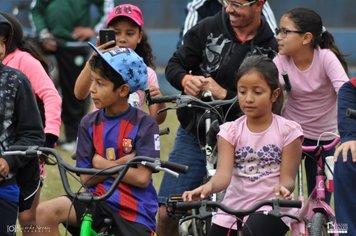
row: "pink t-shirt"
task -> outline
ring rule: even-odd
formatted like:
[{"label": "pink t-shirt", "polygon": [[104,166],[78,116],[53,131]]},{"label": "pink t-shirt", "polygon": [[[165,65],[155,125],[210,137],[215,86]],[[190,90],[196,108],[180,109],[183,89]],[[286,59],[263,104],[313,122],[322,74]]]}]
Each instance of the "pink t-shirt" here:
[{"label": "pink t-shirt", "polygon": [[[341,64],[333,52],[328,49],[315,49],[313,61],[309,68],[303,71],[299,70],[291,57],[279,55],[274,58],[274,61],[277,66],[280,73],[280,83],[285,84],[281,73],[285,71],[288,74],[292,89],[288,94],[287,102],[282,114],[285,118],[293,120],[301,124],[306,138],[317,140],[319,136],[322,132],[335,132],[337,127],[336,112],[336,105],[337,93],[340,87],[349,79]],[[335,137],[329,134],[322,137],[321,140],[330,140]]]},{"label": "pink t-shirt", "polygon": [[55,87],[53,82],[44,69],[39,61],[30,54],[26,52],[17,49],[5,57],[3,61],[3,64],[19,70],[26,75],[30,82],[34,93],[37,96],[41,99],[44,105],[45,117],[45,125],[44,129],[45,133],[50,133],[56,135],[58,138],[60,133],[61,119],[61,105],[62,101],[60,95]]},{"label": "pink t-shirt", "polygon": [[[234,121],[225,123],[220,126],[220,132],[217,134],[235,147],[233,175],[230,184],[226,190],[225,196],[222,203],[233,209],[240,210],[246,209],[251,207],[259,201],[263,200],[274,199],[274,186],[279,183],[281,156],[283,148],[298,138],[302,138],[303,132],[299,124],[274,114],[271,125],[264,131],[260,133],[255,133],[250,131],[246,123],[247,117],[243,116]],[[219,210],[217,214],[213,217],[213,223],[224,227],[236,229],[236,218]],[[296,212],[296,209],[288,208],[282,209],[281,212],[292,214]],[[290,224],[290,219],[286,217],[281,219],[288,225]],[[269,207],[260,208],[260,210],[272,209]],[[246,221],[248,217],[243,218]]]}]

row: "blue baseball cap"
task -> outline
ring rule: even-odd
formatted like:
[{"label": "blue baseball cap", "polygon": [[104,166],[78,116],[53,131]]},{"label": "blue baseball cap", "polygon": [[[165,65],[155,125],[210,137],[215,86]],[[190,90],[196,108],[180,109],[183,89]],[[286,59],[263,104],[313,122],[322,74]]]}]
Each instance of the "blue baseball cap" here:
[{"label": "blue baseball cap", "polygon": [[104,61],[108,63],[116,72],[120,74],[124,81],[124,82],[128,84],[130,88],[130,93],[136,92],[138,90],[147,90],[147,67],[142,58],[136,52],[129,48],[125,48],[115,47],[103,53],[89,41],[88,43]]}]

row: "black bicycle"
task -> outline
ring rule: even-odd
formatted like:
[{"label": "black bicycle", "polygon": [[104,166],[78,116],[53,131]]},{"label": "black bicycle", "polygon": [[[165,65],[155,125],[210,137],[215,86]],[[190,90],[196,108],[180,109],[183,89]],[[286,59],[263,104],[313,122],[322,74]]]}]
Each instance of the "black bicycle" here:
[{"label": "black bicycle", "polygon": [[[234,105],[237,103],[237,97],[229,100],[214,100],[211,93],[209,91],[205,91],[203,96],[200,98],[188,95],[178,95],[154,97],[147,96],[147,100],[149,104],[158,103],[174,103],[174,106],[168,106],[159,112],[170,110],[174,110],[186,107],[193,108],[197,108],[203,112],[197,123],[198,128],[202,122],[205,132],[204,138],[201,139],[197,129],[196,137],[198,137],[198,141],[201,149],[205,154],[206,158],[206,174],[202,183],[203,184],[209,181],[211,177],[215,174],[217,159],[216,136],[219,130],[219,125],[225,122],[226,116]],[[203,236],[207,234],[211,224],[211,219],[209,218],[204,219],[192,218],[192,221],[185,224],[184,225],[180,224],[179,231],[181,235]],[[210,196],[210,200],[215,201],[221,201],[224,195],[224,191],[220,193],[215,193]],[[198,210],[193,209],[191,214],[195,215],[199,214]],[[179,218],[179,216],[169,213],[172,217]],[[171,196],[169,197],[173,198],[176,196]]]},{"label": "black bicycle", "polygon": [[[288,217],[293,219],[299,221],[298,217],[293,215],[286,214],[282,214],[280,210],[281,207],[292,208],[301,208],[303,202],[294,200],[283,200],[279,199],[265,200],[258,202],[250,208],[241,210],[234,210],[219,202],[206,200],[187,202],[183,202],[181,198],[175,198],[168,201],[169,210],[172,214],[181,215],[180,223],[182,223],[193,218],[204,219],[209,219],[213,216],[217,209],[220,209],[228,214],[236,216],[237,236],[241,235],[243,223],[243,219],[247,216],[255,212],[259,209],[264,206],[271,206],[272,210],[263,212],[264,214],[269,215],[280,218],[284,217]],[[189,213],[193,209],[198,210],[199,214],[193,215]]]},{"label": "black bicycle", "polygon": [[[91,169],[74,167],[65,162],[58,152],[54,149],[50,148],[34,146],[13,146],[7,151],[0,154],[3,156],[8,156],[17,155],[44,159],[45,163],[57,164],[63,186],[67,194],[78,201],[81,201],[87,203],[87,207],[82,219],[80,230],[80,236],[109,235],[114,235],[112,232],[113,219],[104,219],[105,225],[97,233],[92,227],[93,216],[95,211],[95,202],[103,201],[110,197],[114,192],[118,185],[122,180],[130,167],[134,167],[138,165],[142,165],[150,169],[155,173],[160,171],[164,171],[178,177],[180,173],[186,173],[188,170],[188,166],[145,156],[137,156],[131,159],[125,164],[102,170],[93,168]],[[117,175],[107,192],[99,196],[95,196],[91,193],[87,191],[79,192],[73,192],[69,183],[67,173],[107,176]]]}]

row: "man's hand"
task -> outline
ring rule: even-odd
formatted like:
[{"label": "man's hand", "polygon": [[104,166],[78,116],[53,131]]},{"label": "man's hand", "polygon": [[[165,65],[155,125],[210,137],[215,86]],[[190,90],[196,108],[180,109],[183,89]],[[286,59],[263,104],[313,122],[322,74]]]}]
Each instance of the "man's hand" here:
[{"label": "man's hand", "polygon": [[72,33],[72,37],[77,40],[82,41],[84,41],[91,37],[95,36],[96,35],[94,31],[94,30],[89,27],[76,27]]},{"label": "man's hand", "polygon": [[203,86],[202,80],[203,80],[206,78],[202,76],[197,76],[189,75],[186,80],[185,82],[184,89],[184,93],[188,95],[195,96],[201,95],[200,94],[202,90]]},{"label": "man's hand", "polygon": [[211,77],[207,77],[201,80],[202,86],[202,90],[205,91],[210,90],[213,95],[214,98],[220,100],[224,99],[225,98],[227,94],[227,90],[222,87]]},{"label": "man's hand", "polygon": [[0,158],[0,182],[4,180],[4,179],[8,174],[10,170],[9,171],[9,166],[7,162],[4,158]]},{"label": "man's hand", "polygon": [[40,38],[42,42],[42,46],[43,46],[45,50],[52,52],[56,51],[57,49],[57,42],[54,36],[49,32],[43,32],[45,33],[41,33]]},{"label": "man's hand", "polygon": [[356,162],[356,140],[353,140],[342,143],[340,146],[339,145],[335,152],[334,156],[334,160],[336,163],[339,157],[339,154],[342,153],[342,158],[343,162],[345,162],[347,161],[348,153],[349,151],[351,154],[353,163],[354,162]]}]

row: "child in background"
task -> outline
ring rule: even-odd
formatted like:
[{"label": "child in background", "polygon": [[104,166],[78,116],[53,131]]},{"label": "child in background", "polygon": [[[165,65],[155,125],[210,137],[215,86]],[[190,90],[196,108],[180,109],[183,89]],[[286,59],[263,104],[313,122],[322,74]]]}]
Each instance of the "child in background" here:
[{"label": "child in background", "polygon": [[[0,14],[8,20],[12,24],[13,30],[13,35],[11,39],[8,43],[8,50],[4,59],[3,64],[19,70],[26,75],[30,82],[41,112],[42,119],[46,136],[45,145],[47,147],[53,147],[59,136],[61,123],[61,98],[52,81],[48,74],[49,74],[49,70],[46,57],[28,40],[24,39],[23,34],[22,25],[16,17],[8,13],[1,12]],[[19,221],[24,230],[22,232],[24,236],[36,235],[36,233],[25,229],[31,229],[31,227],[36,227],[36,208],[40,199],[41,188],[39,188],[35,195],[30,209],[26,210],[20,209]],[[40,161],[41,179],[45,178],[45,164]]]},{"label": "child in background", "polygon": [[[287,73],[290,81],[291,90],[288,94],[288,98],[282,115],[288,119],[294,120],[302,126],[305,137],[303,144],[305,146],[316,146],[319,135],[323,132],[335,132],[337,124],[336,113],[336,105],[337,93],[342,84],[348,81],[347,70],[347,64],[338,49],[331,34],[324,28],[321,17],[314,10],[303,8],[296,8],[286,12],[281,18],[279,27],[276,31],[279,49],[279,53],[274,60],[279,70],[281,83],[284,83],[282,73]],[[305,165],[308,189],[309,195],[315,186],[316,163],[312,158],[307,157],[305,160]],[[330,133],[322,137],[320,145],[329,143],[336,137]],[[335,150],[323,151],[323,156],[332,156]],[[329,192],[327,195],[327,201],[331,201]],[[312,152],[307,154],[314,156]]]},{"label": "child in background", "polygon": [[[295,178],[301,159],[301,146],[303,135],[300,125],[273,113],[273,108],[283,101],[283,97],[278,79],[278,71],[272,60],[264,56],[251,56],[246,58],[239,68],[237,75],[237,88],[239,104],[244,115],[234,121],[221,125],[218,135],[218,145],[219,153],[216,173],[209,182],[191,191],[187,191],[182,195],[185,201],[204,199],[213,193],[219,192],[227,188],[222,203],[234,209],[243,209],[251,207],[259,201],[274,198],[291,199],[295,184]],[[243,228],[243,235],[264,236],[273,236],[284,235],[288,231],[289,219],[285,218],[281,219],[265,215],[260,211],[265,209],[261,209],[248,217]],[[236,234],[235,217],[219,211],[213,218],[213,224],[208,235],[227,235],[232,227],[231,235]],[[281,211],[290,214],[294,209],[285,209]]]},{"label": "child in background", "polygon": [[[91,168],[104,169],[125,163],[136,155],[145,155],[159,159],[159,129],[155,120],[148,114],[132,106],[128,102],[129,94],[147,86],[147,68],[142,59],[132,49],[115,47],[103,54],[91,44],[98,55],[93,55],[89,61],[91,84],[90,89],[91,97],[97,110],[88,114],[82,119],[78,133],[77,150],[76,155],[77,159],[76,166],[83,168]],[[155,217],[158,207],[158,199],[151,177],[152,171],[140,165],[136,168],[130,168],[124,178],[115,191],[105,202],[101,202],[96,205],[96,212],[93,223],[93,227],[96,231],[103,225],[105,216],[114,219],[115,223],[113,227],[114,235],[152,235],[156,228],[156,221]],[[58,224],[69,221],[69,231],[74,235],[79,235],[79,227],[81,223],[81,219],[86,207],[85,203],[74,201],[72,208],[72,200],[65,195],[39,204],[37,211],[37,221],[38,225],[50,227],[50,232],[43,232],[43,235],[59,235]],[[80,175],[81,183],[87,186],[94,195],[101,195],[112,183],[114,177]],[[111,156],[106,154],[111,152]]]},{"label": "child in background", "polygon": [[[141,11],[137,6],[129,4],[123,4],[115,7],[110,13],[106,21],[106,26],[110,29],[116,30],[116,44],[115,46],[114,41],[108,42],[102,45],[98,45],[100,40],[97,40],[97,46],[102,52],[113,46],[124,47],[130,48],[143,58],[148,67],[147,69],[148,75],[148,88],[151,96],[162,96],[160,91],[156,73],[153,69],[155,68],[153,60],[152,50],[146,34],[143,29],[144,19]],[[79,99],[84,99],[89,95],[90,79],[90,70],[88,62],[77,79],[74,90],[75,96]],[[158,110],[165,108],[165,104],[161,103],[162,104],[155,104],[149,105],[149,113],[154,117],[158,124],[160,124],[166,119],[166,112],[164,112],[157,114]],[[142,109],[145,98],[145,94],[144,90],[139,90],[135,93],[131,94],[129,101],[132,105]]]},{"label": "child in background", "polygon": [[[0,14],[0,114],[0,220],[0,235],[16,235],[16,221],[19,207],[26,205],[25,209],[30,208],[33,200],[29,195],[36,191],[39,185],[39,166],[37,157],[5,156],[1,155],[2,152],[8,150],[10,146],[17,145],[30,146],[34,145],[43,146],[45,137],[42,124],[41,119],[31,87],[30,83],[24,74],[17,70],[3,64],[2,61],[7,53],[8,48],[10,44],[13,32],[11,24],[4,16]],[[28,196],[29,200],[25,201]],[[23,185],[25,181],[26,185]]]}]

